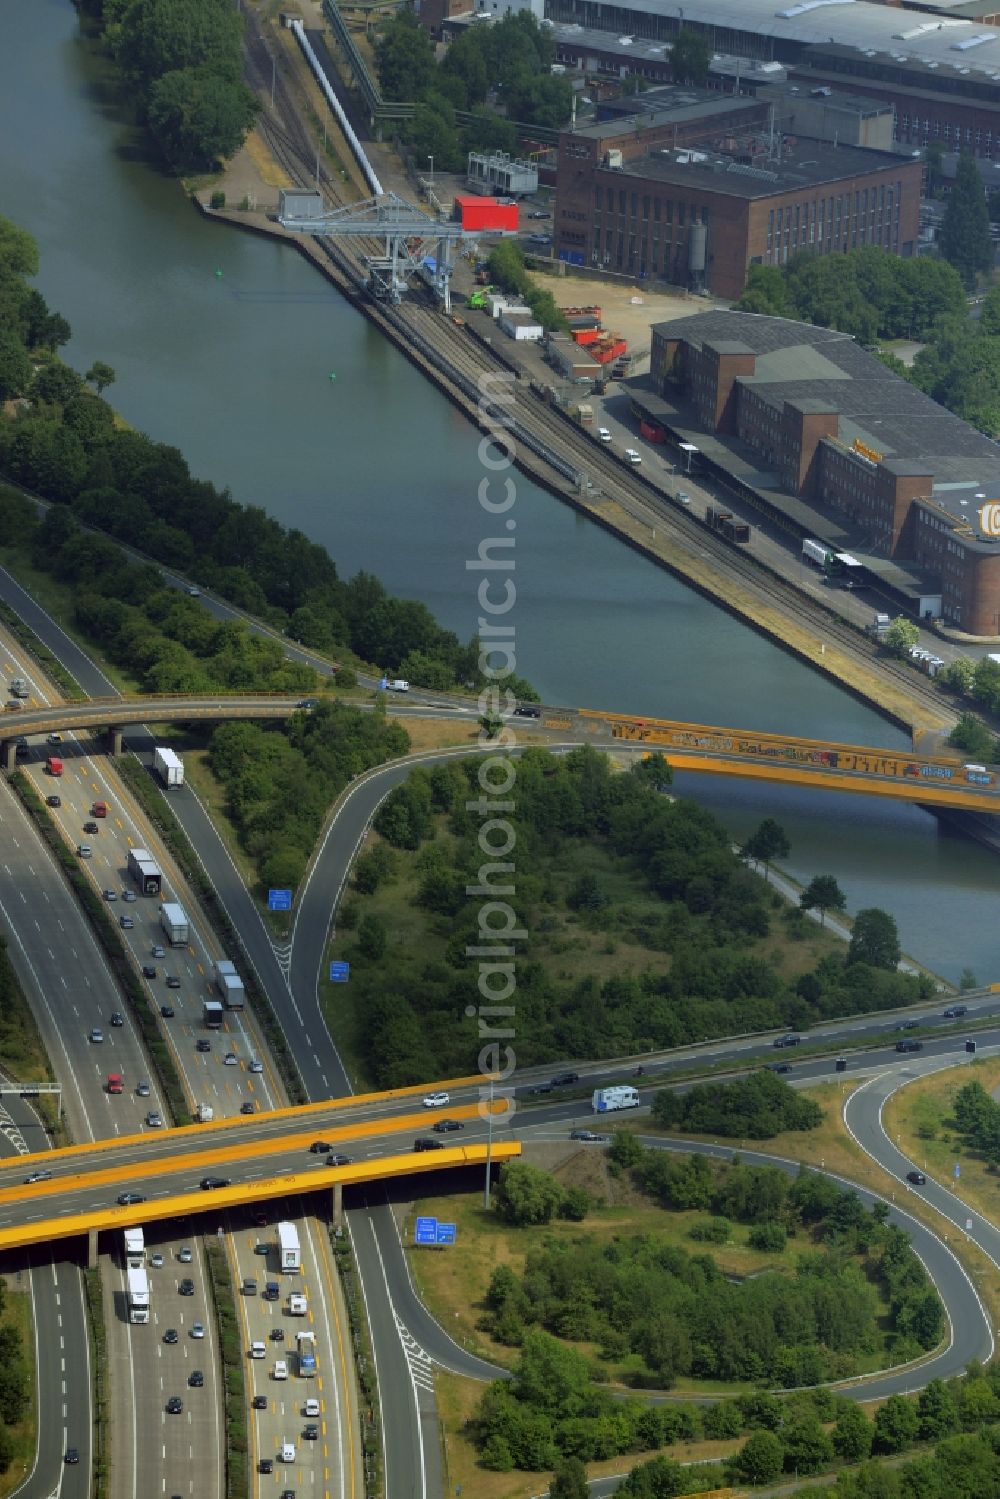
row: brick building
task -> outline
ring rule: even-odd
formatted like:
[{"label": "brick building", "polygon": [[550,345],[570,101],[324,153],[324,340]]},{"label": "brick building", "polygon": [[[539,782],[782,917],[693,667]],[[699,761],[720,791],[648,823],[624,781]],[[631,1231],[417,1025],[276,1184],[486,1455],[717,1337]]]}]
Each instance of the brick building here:
[{"label": "brick building", "polygon": [[776,131],[771,101],[676,89],[674,109],[663,108],[652,117],[614,120],[560,133],[558,161],[558,195],[554,234],[556,254],[570,263],[707,290],[721,297],[738,297],[751,263],[781,265],[799,248],[825,255],[872,243],[899,255],[913,255],[918,235],[921,163],[886,152],[839,146]]},{"label": "brick building", "polygon": [[[923,595],[940,596],[941,616],[973,635],[1000,635],[1000,536],[991,535],[1000,494],[1000,448],[890,371],[846,334],[778,318],[720,310],[658,324],[652,331],[649,413],[663,423],[666,397],[686,438],[703,431],[717,469],[732,472],[761,505],[821,540],[849,541],[851,551],[877,576],[889,561],[920,571]],[[635,405],[644,410],[642,390],[636,386]]]}]

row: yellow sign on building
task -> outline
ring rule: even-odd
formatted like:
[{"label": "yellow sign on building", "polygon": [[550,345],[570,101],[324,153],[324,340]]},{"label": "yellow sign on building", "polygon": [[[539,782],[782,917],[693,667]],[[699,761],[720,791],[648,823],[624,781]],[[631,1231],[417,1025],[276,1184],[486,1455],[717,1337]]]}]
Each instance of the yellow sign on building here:
[{"label": "yellow sign on building", "polygon": [[884,455],[880,452],[875,450],[864,444],[861,440],[856,438],[853,443],[853,447],[855,451],[873,463],[877,463],[881,461]]}]

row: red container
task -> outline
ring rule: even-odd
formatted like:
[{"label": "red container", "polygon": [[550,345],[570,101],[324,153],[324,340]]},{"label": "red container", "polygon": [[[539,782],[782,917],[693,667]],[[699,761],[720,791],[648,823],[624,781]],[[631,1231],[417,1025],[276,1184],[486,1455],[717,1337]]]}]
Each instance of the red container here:
[{"label": "red container", "polygon": [[465,230],[476,232],[517,231],[519,224],[519,206],[515,203],[499,203],[495,198],[470,195],[460,195],[455,198],[454,212]]},{"label": "red container", "polygon": [[589,352],[599,363],[604,364],[611,362],[627,351],[627,344],[626,340],[619,338],[595,342],[589,348]]},{"label": "red container", "polygon": [[600,334],[600,330],[596,328],[580,328],[578,329],[571,329],[571,337],[580,345],[593,345],[599,338]]},{"label": "red container", "polygon": [[640,421],[640,435],[645,439],[653,443],[663,444],[666,439],[665,429],[660,424],[652,424],[644,419]]}]

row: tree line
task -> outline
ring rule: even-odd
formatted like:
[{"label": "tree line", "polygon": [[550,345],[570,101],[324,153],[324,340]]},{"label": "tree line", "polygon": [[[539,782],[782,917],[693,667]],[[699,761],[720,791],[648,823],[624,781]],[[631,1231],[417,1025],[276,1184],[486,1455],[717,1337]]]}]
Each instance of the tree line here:
[{"label": "tree line", "polygon": [[504,289],[521,297],[547,331],[565,331],[569,326],[566,317],[557,305],[553,294],[550,290],[539,285],[527,272],[524,255],[517,243],[510,239],[499,241],[489,254],[489,273],[493,281]]},{"label": "tree line", "polygon": [[[927,979],[897,972],[881,943],[830,954],[791,983],[780,975],[760,945],[780,920],[795,941],[806,923],[733,853],[728,833],[714,817],[693,803],[664,797],[670,769],[658,755],[619,775],[591,748],[560,756],[530,747],[517,760],[517,792],[512,818],[517,850],[517,887],[507,899],[528,939],[517,944],[518,1054],[522,1066],[575,1057],[634,1054],[738,1032],[806,1026],[813,1020],[909,1004],[933,992]],[[352,1001],[361,1016],[358,1045],[368,1078],[382,1088],[414,1083],[430,1075],[463,1075],[480,1049],[474,1015],[479,990],[465,950],[477,941],[480,901],[466,892],[477,885],[479,865],[476,765],[470,761],[417,769],[385,800],[373,824],[383,843],[360,861],[337,924],[352,942]],[[603,942],[608,952],[621,940],[655,952],[661,967],[569,978],[561,972],[558,954],[577,928]],[[407,889],[406,931],[400,929],[398,890]]]},{"label": "tree line", "polygon": [[[453,632],[443,629],[423,604],[391,596],[377,578],[363,571],[345,582],[328,552],[297,529],[285,527],[257,507],[236,502],[226,491],[193,477],[180,451],[140,433],[116,427],[112,409],[98,393],[115,379],[111,367],[98,361],[85,378],[50,355],[72,336],[69,326],[27,282],[39,269],[34,239],[5,219],[0,221],[0,401],[19,402],[14,420],[0,420],[0,472],[51,501],[65,505],[82,522],[188,576],[292,638],[321,652],[347,651],[422,686],[443,690],[461,684],[477,687],[484,681],[477,638],[463,644]],[[518,696],[536,697],[529,684],[514,676],[507,683]]]},{"label": "tree line", "polygon": [[261,105],[242,80],[242,52],[243,20],[241,11],[228,0],[78,0],[82,8],[99,23],[104,44],[115,62],[143,120],[169,163],[178,173],[211,169],[236,151],[255,122]]},{"label": "tree line", "polygon": [[697,1084],[685,1091],[664,1088],[653,1096],[652,1117],[662,1127],[685,1132],[709,1134],[725,1138],[766,1139],[786,1130],[805,1131],[818,1127],[824,1118],[822,1109],[814,1099],[798,1092],[769,1070],[762,1069],[745,1078],[727,1082]]},{"label": "tree line", "polygon": [[[687,1176],[708,1205],[726,1206],[731,1216],[792,1223],[808,1244],[789,1275],[767,1272],[735,1284],[724,1277],[710,1255],[689,1253],[648,1236],[619,1235],[604,1244],[585,1238],[543,1240],[529,1250],[522,1272],[503,1264],[494,1271],[484,1299],[482,1325],[493,1337],[520,1349],[512,1380],[491,1385],[480,1405],[474,1428],[485,1468],[543,1470],[570,1456],[586,1462],[691,1436],[732,1437],[755,1427],[773,1430],[784,1425],[782,1457],[806,1442],[793,1434],[796,1420],[809,1419],[811,1430],[830,1415],[832,1395],[815,1391],[823,1412],[785,1403],[773,1395],[758,1394],[700,1411],[684,1404],[648,1407],[639,1400],[614,1400],[605,1386],[609,1362],[621,1366],[626,1383],[666,1389],[679,1377],[812,1385],[843,1375],[867,1355],[903,1361],[937,1342],[944,1324],[940,1305],[904,1232],[887,1224],[884,1203],[866,1213],[856,1196],[805,1170],[794,1180],[773,1169],[689,1157],[665,1163],[669,1170],[699,1162]],[[655,1150],[634,1161],[635,1136],[618,1135],[615,1142],[632,1142],[618,1162],[643,1181]],[[833,1451],[827,1437],[815,1465],[828,1463]],[[571,1345],[594,1345],[592,1358]]]}]

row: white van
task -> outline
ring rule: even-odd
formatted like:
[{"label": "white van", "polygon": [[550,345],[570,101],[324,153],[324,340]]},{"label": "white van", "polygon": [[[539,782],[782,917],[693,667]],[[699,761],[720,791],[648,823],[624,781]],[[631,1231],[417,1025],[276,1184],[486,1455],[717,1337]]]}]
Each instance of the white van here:
[{"label": "white van", "polygon": [[291,1293],[289,1297],[288,1306],[288,1315],[301,1316],[307,1315],[307,1301],[305,1295],[298,1293]]},{"label": "white van", "polygon": [[280,1461],[285,1464],[291,1464],[295,1462],[296,1458],[296,1449],[294,1443],[283,1440],[280,1451]]},{"label": "white van", "polygon": [[276,1360],[274,1365],[273,1376],[274,1380],[287,1380],[288,1376],[287,1364],[285,1360]]},{"label": "white van", "polygon": [[305,1417],[318,1417],[320,1414],[320,1404],[318,1398],[309,1398],[304,1401],[303,1413]]},{"label": "white van", "polygon": [[266,1347],[264,1342],[255,1340],[251,1342],[249,1355],[251,1359],[263,1359],[266,1355]]}]

